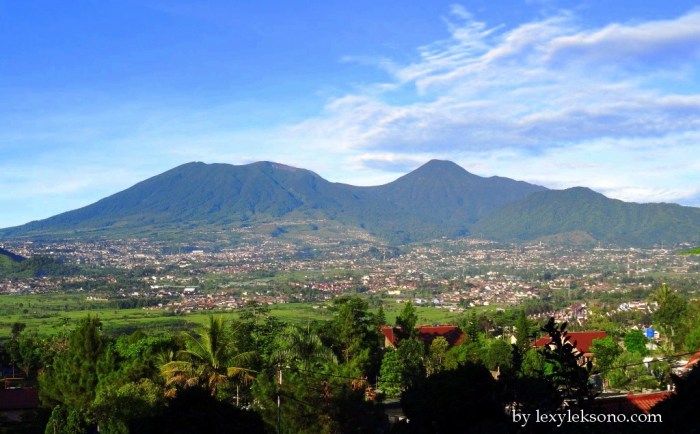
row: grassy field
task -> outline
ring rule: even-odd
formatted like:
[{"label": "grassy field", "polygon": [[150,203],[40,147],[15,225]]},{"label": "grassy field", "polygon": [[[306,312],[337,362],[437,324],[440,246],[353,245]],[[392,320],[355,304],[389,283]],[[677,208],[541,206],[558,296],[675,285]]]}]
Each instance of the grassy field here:
[{"label": "grassy field", "polygon": [[[162,331],[167,332],[194,328],[205,323],[210,314],[221,315],[225,318],[233,318],[239,316],[237,311],[205,311],[176,315],[164,310],[126,309],[107,308],[105,301],[88,301],[83,293],[49,293],[34,295],[0,295],[0,339],[8,337],[13,323],[20,322],[26,324],[28,333],[35,331],[40,335],[51,335],[63,333],[71,329],[78,320],[88,315],[98,316],[102,321],[105,332],[112,334],[130,333],[138,329],[154,332]],[[332,319],[333,313],[328,309],[331,303],[295,303],[293,304],[280,304],[271,306],[271,314],[284,322],[302,324],[308,321]],[[451,313],[444,309],[417,306],[418,324],[455,323],[461,314]],[[393,324],[403,305],[392,301],[384,304],[386,319],[389,324]]]},{"label": "grassy field", "polygon": [[[452,313],[445,309],[430,307],[417,306],[418,322],[419,325],[430,324],[454,324],[465,314],[456,313]],[[403,304],[392,302],[384,304],[385,315],[387,320],[390,324],[394,324],[396,316],[398,315],[403,308]]]},{"label": "grassy field", "polygon": [[679,252],[679,254],[684,255],[700,255],[700,247],[695,247],[695,248]]}]

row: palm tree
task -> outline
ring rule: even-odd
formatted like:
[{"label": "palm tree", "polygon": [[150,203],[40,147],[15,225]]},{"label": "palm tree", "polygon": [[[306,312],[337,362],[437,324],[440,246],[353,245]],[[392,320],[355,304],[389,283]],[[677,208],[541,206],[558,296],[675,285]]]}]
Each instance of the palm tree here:
[{"label": "palm tree", "polygon": [[236,353],[230,337],[226,332],[223,318],[210,316],[209,323],[199,339],[187,334],[185,335],[186,343],[186,349],[179,352],[176,360],[168,362],[161,366],[161,371],[166,379],[167,395],[174,396],[178,386],[189,387],[204,385],[210,390],[212,396],[216,395],[219,388],[233,380],[246,384],[253,379],[253,371],[242,366],[248,365],[257,355],[253,352]]},{"label": "palm tree", "polygon": [[276,351],[272,356],[279,361],[296,362],[300,362],[304,370],[308,370],[314,363],[337,363],[337,359],[330,348],[324,346],[319,336],[308,328],[302,328],[290,326],[279,338],[282,348]]}]

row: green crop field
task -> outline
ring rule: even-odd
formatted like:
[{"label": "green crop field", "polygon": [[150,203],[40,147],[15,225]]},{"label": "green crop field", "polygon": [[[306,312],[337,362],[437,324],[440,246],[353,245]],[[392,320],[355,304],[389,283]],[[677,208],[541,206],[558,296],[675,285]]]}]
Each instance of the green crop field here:
[{"label": "green crop field", "polygon": [[[151,332],[193,329],[205,323],[209,315],[221,315],[225,318],[238,317],[238,311],[198,311],[187,314],[174,314],[168,310],[124,309],[117,309],[110,307],[103,301],[87,300],[85,293],[49,293],[28,295],[0,295],[0,338],[9,337],[12,324],[18,322],[25,323],[29,332],[35,332],[40,335],[51,335],[63,333],[71,329],[77,320],[88,315],[98,316],[102,321],[105,332],[112,334],[130,333],[138,329],[146,330]],[[331,303],[292,303],[271,305],[270,314],[283,322],[301,324],[308,321],[327,320],[332,319]],[[418,324],[456,323],[461,314],[451,313],[447,310],[434,307],[417,306]],[[385,302],[384,306],[387,322],[391,325],[404,305],[392,302]]]},{"label": "green crop field", "polygon": [[700,255],[700,247],[695,247],[695,248],[679,252],[679,254],[684,255]]},{"label": "green crop field", "polygon": [[[435,307],[421,306],[416,306],[418,317],[418,324],[455,324],[463,314],[449,312],[449,310]],[[389,324],[394,324],[395,319],[403,308],[403,303],[384,303],[384,309],[386,318]]]}]

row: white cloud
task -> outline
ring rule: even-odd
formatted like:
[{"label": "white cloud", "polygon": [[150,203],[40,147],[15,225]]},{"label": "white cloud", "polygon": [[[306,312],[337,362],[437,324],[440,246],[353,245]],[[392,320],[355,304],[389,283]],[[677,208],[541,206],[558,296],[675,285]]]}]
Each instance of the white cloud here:
[{"label": "white cloud", "polygon": [[687,61],[700,55],[700,11],[694,11],[676,19],[641,23],[631,25],[611,24],[601,29],[587,30],[571,35],[562,36],[551,41],[545,48],[545,60],[552,62],[589,61],[596,63],[605,62],[612,62],[618,65],[630,62],[647,62],[652,61],[661,62],[665,60],[676,61]]},{"label": "white cloud", "polygon": [[[536,181],[549,187],[584,185],[626,200],[692,200],[700,191],[687,185],[700,185],[700,175],[690,169],[700,143],[700,88],[694,80],[700,73],[700,12],[692,11],[676,19],[630,23],[614,23],[598,28],[586,28],[572,13],[565,12],[508,29],[480,22],[463,7],[456,6],[446,21],[450,38],[418,48],[419,61],[404,66],[384,58],[380,65],[390,73],[394,81],[373,87],[373,92],[359,92],[330,100],[322,115],[289,128],[292,135],[310,138],[309,145],[330,150],[331,145],[341,150],[346,160],[370,169],[399,167],[419,158],[446,157],[458,161],[466,168],[484,168],[483,175],[500,175]],[[662,179],[648,175],[652,162],[675,168]],[[573,162],[580,176],[571,176],[565,165]],[[658,149],[673,149],[660,156]]]}]

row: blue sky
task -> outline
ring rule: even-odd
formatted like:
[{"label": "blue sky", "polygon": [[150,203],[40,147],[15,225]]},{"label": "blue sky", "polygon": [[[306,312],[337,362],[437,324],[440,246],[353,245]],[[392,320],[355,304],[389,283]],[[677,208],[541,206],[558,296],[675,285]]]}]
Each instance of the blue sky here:
[{"label": "blue sky", "polygon": [[290,2],[170,1],[133,0],[0,2],[0,227],[13,226],[84,206],[189,160],[238,164],[269,160],[312,170],[331,181],[370,186],[389,182],[433,158],[448,159],[481,176],[504,176],[556,189],[584,185],[612,197],[637,202],[672,202],[700,207],[700,9],[691,1],[592,1],[521,0],[449,2],[359,1]]}]

